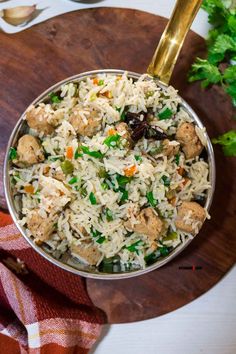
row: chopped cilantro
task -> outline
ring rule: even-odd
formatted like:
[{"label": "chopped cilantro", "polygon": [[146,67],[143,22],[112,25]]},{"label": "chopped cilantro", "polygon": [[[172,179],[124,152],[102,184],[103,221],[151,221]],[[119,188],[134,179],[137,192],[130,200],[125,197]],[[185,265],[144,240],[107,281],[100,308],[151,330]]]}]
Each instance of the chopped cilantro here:
[{"label": "chopped cilantro", "polygon": [[120,202],[124,202],[124,201],[128,200],[128,191],[126,190],[120,190],[122,194],[120,201]]},{"label": "chopped cilantro", "polygon": [[58,95],[56,93],[52,92],[49,96],[52,103],[60,103],[62,100],[62,98]]},{"label": "chopped cilantro", "polygon": [[102,233],[92,227],[90,231],[92,235],[92,237],[96,238],[96,240],[95,241],[100,244],[102,244],[105,240],[106,239],[105,236],[102,236]]},{"label": "chopped cilantro", "polygon": [[173,114],[172,110],[168,109],[170,108],[165,108],[164,110],[160,111],[157,115],[160,121],[161,120],[165,120],[171,118]]},{"label": "chopped cilantro", "polygon": [[170,186],[170,178],[164,175],[161,177],[161,179],[163,182],[165,186]]},{"label": "chopped cilantro", "polygon": [[11,147],[10,146],[9,155],[9,159],[11,160],[15,160],[17,157],[17,152],[15,148]]},{"label": "chopped cilantro", "polygon": [[142,241],[140,240],[139,240],[135,242],[129,246],[124,247],[131,252],[134,252],[138,254],[138,251],[137,246],[141,245]]},{"label": "chopped cilantro", "polygon": [[180,158],[180,154],[176,154],[175,157],[175,159],[174,159],[177,166],[179,166]]},{"label": "chopped cilantro", "polygon": [[116,179],[119,185],[119,186],[123,187],[124,186],[128,183],[130,183],[131,179],[131,177],[124,176],[117,174]]},{"label": "chopped cilantro", "polygon": [[68,182],[70,185],[75,184],[78,180],[78,178],[76,177],[72,177]]},{"label": "chopped cilantro", "polygon": [[135,160],[139,162],[142,162],[142,157],[138,155],[135,155]]},{"label": "chopped cilantro", "polygon": [[92,205],[96,205],[97,203],[96,197],[95,196],[93,192],[92,191],[89,195],[89,199]]},{"label": "chopped cilantro", "polygon": [[81,149],[83,152],[83,153],[88,155],[92,157],[100,159],[101,158],[104,156],[100,151],[90,151],[88,147],[87,146],[83,146],[82,144]]},{"label": "chopped cilantro", "polygon": [[83,154],[79,152],[80,150],[79,146],[75,151],[74,155],[74,159],[78,159],[78,158],[83,156]]},{"label": "chopped cilantro", "polygon": [[119,134],[117,134],[109,136],[104,140],[103,144],[107,145],[109,147],[113,148],[117,147],[121,137]]},{"label": "chopped cilantro", "polygon": [[169,251],[167,247],[165,246],[163,246],[160,248],[159,249],[161,256],[167,256],[169,253]]},{"label": "chopped cilantro", "polygon": [[154,198],[153,193],[152,191],[151,191],[147,193],[146,196],[149,203],[152,207],[156,207],[156,206],[158,203],[158,201]]}]

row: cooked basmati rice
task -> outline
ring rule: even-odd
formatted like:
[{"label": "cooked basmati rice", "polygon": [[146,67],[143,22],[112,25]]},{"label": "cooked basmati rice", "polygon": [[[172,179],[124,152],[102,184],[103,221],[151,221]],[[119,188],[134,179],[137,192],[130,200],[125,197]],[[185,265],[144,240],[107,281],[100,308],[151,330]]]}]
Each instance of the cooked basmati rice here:
[{"label": "cooked basmati rice", "polygon": [[[193,226],[194,232],[190,233],[177,229],[175,225],[179,205],[184,201],[204,200],[207,191],[210,187],[208,172],[208,163],[200,156],[187,160],[180,144],[175,138],[176,130],[184,123],[193,122],[188,113],[180,106],[181,100],[172,86],[164,89],[156,85],[155,81],[143,75],[136,82],[125,74],[118,76],[111,74],[100,74],[95,78],[89,77],[78,83],[70,83],[63,86],[56,101],[48,103],[40,103],[34,114],[39,114],[40,109],[44,110],[48,123],[55,128],[50,136],[36,129],[29,128],[29,134],[38,137],[44,150],[45,158],[43,162],[23,166],[19,161],[14,161],[10,173],[12,180],[12,189],[20,209],[19,216],[21,225],[25,227],[28,236],[34,238],[36,243],[40,241],[28,227],[29,220],[36,210],[41,219],[50,219],[54,227],[50,237],[43,240],[51,254],[59,259],[67,252],[80,259],[80,255],[75,252],[73,247],[83,247],[89,251],[90,247],[94,247],[100,252],[95,265],[102,271],[108,271],[100,266],[110,258],[119,262],[119,270],[124,271],[146,267],[149,258],[155,260],[166,255],[179,245],[185,242],[200,230],[201,222],[192,220],[190,210],[184,216],[184,222]],[[180,147],[180,151],[171,157],[164,153],[162,140],[157,140],[143,136],[130,144],[125,131],[117,133],[117,124],[123,120],[128,111],[139,116],[140,123],[145,120],[145,114],[151,113],[148,123],[162,134],[166,134],[171,148]],[[125,226],[128,219],[132,228],[139,224],[138,216],[141,211],[148,207],[152,208],[153,212],[163,223],[164,231],[153,240],[144,233],[131,231]],[[77,106],[83,125],[91,124],[89,118],[92,111],[101,128],[91,136],[82,135],[78,133],[71,119],[73,108]],[[196,133],[202,145],[206,145],[205,130],[195,126]],[[62,165],[65,160],[73,164],[73,172],[63,173]],[[109,137],[119,134],[119,141],[110,145],[103,142]],[[99,152],[99,157],[92,156],[81,149],[81,145],[91,152]],[[160,112],[171,112],[171,116],[163,119],[158,116]],[[131,169],[136,169],[132,177],[125,174]],[[74,155],[68,159],[67,154],[68,146]],[[29,185],[33,186],[34,193],[26,192]],[[147,197],[151,191],[155,206]],[[125,184],[118,181],[122,177],[127,177]],[[185,176],[179,173],[180,169],[185,170]]]}]

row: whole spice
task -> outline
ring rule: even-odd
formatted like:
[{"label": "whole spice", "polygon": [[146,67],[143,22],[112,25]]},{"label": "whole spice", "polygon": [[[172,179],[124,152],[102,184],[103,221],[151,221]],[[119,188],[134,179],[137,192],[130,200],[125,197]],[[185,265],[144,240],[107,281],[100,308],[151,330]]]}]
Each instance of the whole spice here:
[{"label": "whole spice", "polygon": [[138,113],[127,112],[125,117],[125,121],[128,125],[132,132],[131,135],[132,140],[136,142],[137,141],[143,137],[147,138],[147,139],[151,138],[157,140],[163,140],[168,137],[165,133],[158,128],[154,126],[152,126],[147,122],[147,118],[148,114],[147,112],[140,111],[142,112]]}]

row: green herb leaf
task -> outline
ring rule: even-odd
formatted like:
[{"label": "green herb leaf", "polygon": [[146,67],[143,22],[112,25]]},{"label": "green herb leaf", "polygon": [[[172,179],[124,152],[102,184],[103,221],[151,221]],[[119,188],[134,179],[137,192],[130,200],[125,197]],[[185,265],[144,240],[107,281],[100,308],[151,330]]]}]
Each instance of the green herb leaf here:
[{"label": "green herb leaf", "polygon": [[175,162],[177,166],[179,166],[180,158],[180,154],[176,154],[175,157]]},{"label": "green herb leaf", "polygon": [[74,155],[74,159],[78,159],[78,158],[83,156],[83,154],[79,152],[80,150],[79,146],[75,151]]},{"label": "green herb leaf", "polygon": [[170,178],[164,175],[161,177],[161,179],[164,183],[165,186],[170,186]]},{"label": "green herb leaf", "polygon": [[100,79],[98,82],[98,86],[103,86],[104,84],[104,80]]},{"label": "green herb leaf", "polygon": [[11,160],[15,160],[17,157],[17,152],[15,148],[11,147],[10,146],[9,153],[9,159]]},{"label": "green herb leaf", "polygon": [[72,177],[68,182],[68,184],[73,185],[71,184],[75,184],[78,180],[78,178],[76,177]]},{"label": "green herb leaf", "polygon": [[131,252],[134,252],[138,254],[138,251],[137,246],[141,245],[142,241],[140,240],[139,240],[135,242],[129,246],[124,247]]},{"label": "green herb leaf", "polygon": [[125,108],[122,112],[121,114],[120,111],[121,113],[121,107],[115,107],[116,110],[120,113],[120,119],[122,121],[124,121],[126,117],[126,115]]},{"label": "green herb leaf", "polygon": [[228,51],[232,52],[236,52],[236,41],[227,34],[222,34],[218,35],[213,45],[209,48],[208,59],[211,64],[217,64],[223,60],[225,56]]},{"label": "green herb leaf", "polygon": [[152,264],[157,260],[158,256],[156,252],[153,252],[149,254],[144,257],[144,259],[147,265],[151,265]]},{"label": "green herb leaf", "polygon": [[108,136],[104,141],[103,144],[104,144],[111,148],[115,148],[117,147],[121,137],[119,134],[115,134],[115,135]]},{"label": "green herb leaf", "polygon": [[120,202],[124,202],[124,201],[128,200],[128,191],[126,190],[121,190],[122,196],[120,200]]},{"label": "green herb leaf", "polygon": [[166,246],[162,246],[164,247],[159,248],[159,250],[162,256],[167,256],[169,254],[169,250]]},{"label": "green herb leaf", "polygon": [[147,193],[146,196],[149,203],[152,207],[156,207],[156,206],[158,203],[158,201],[154,198],[153,193],[152,191],[151,191]]},{"label": "green herb leaf", "polygon": [[105,236],[103,236],[101,237],[95,241],[100,244],[101,244],[106,240]]},{"label": "green herb leaf", "polygon": [[92,237],[98,237],[102,235],[102,233],[92,227],[90,231],[91,231]]},{"label": "green herb leaf", "polygon": [[89,199],[92,205],[96,205],[97,203],[96,197],[95,196],[93,192],[92,191],[89,195]]},{"label": "green herb leaf", "polygon": [[141,162],[142,162],[142,157],[138,155],[135,155],[135,160]]},{"label": "green herb leaf", "polygon": [[168,109],[170,108],[165,108],[165,109],[159,112],[158,115],[159,120],[165,120],[171,118],[173,114],[172,110]]},{"label": "green herb leaf", "polygon": [[106,239],[105,236],[102,236],[102,233],[92,227],[90,231],[92,235],[92,237],[96,238],[96,240],[95,241],[100,244],[102,244],[105,240]]},{"label": "green herb leaf", "polygon": [[192,66],[192,68],[189,75],[189,81],[191,82],[199,80],[203,80],[202,85],[202,87],[206,87],[210,84],[215,84],[221,81],[221,75],[217,67],[214,65],[210,63],[205,59],[203,59],[197,58],[195,62]]},{"label": "green herb leaf", "polygon": [[90,151],[88,147],[87,146],[83,146],[82,144],[81,149],[83,152],[83,153],[95,158],[99,158],[97,159],[103,158],[104,155],[99,151]]},{"label": "green herb leaf", "polygon": [[232,130],[228,132],[218,137],[219,138],[212,139],[212,142],[215,144],[219,144],[222,146],[224,154],[227,156],[236,156],[236,131],[234,130]]},{"label": "green herb leaf", "polygon": [[128,183],[130,183],[132,178],[130,177],[124,176],[117,174],[116,179],[119,185],[119,186],[123,187],[124,186]]},{"label": "green herb leaf", "polygon": [[56,93],[52,92],[49,96],[51,101],[53,102],[51,103],[60,103],[62,100],[62,98],[58,95]]},{"label": "green herb leaf", "polygon": [[74,170],[74,166],[72,162],[68,160],[66,160],[61,163],[61,168],[64,174],[67,175],[72,174]]}]

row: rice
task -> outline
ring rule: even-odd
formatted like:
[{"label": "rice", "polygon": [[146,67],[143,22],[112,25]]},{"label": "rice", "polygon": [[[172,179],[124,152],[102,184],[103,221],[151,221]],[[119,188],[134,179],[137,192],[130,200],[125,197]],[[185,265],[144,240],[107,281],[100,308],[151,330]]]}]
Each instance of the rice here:
[{"label": "rice", "polygon": [[[192,227],[193,232],[188,232],[177,228],[175,222],[178,215],[178,208],[183,201],[204,200],[209,186],[209,165],[200,154],[190,159],[186,158],[182,142],[177,140],[175,134],[183,123],[193,124],[192,119],[181,105],[181,100],[176,91],[171,87],[163,89],[156,85],[155,81],[143,74],[136,82],[125,74],[118,76],[111,74],[103,74],[93,78],[88,78],[78,83],[70,83],[63,86],[55,99],[28,109],[38,122],[46,121],[53,129],[52,134],[46,134],[26,117],[29,127],[29,134],[37,137],[44,154],[44,160],[37,163],[22,162],[19,157],[19,145],[17,149],[18,157],[13,161],[11,171],[12,190],[18,205],[19,222],[26,228],[27,235],[47,247],[47,251],[60,260],[66,253],[78,258],[80,262],[98,267],[100,271],[107,271],[107,264],[112,262],[113,270],[127,271],[146,267],[151,262],[167,255],[199,231],[202,222],[193,218],[190,209],[183,218],[184,223]],[[153,227],[159,222],[162,227],[153,238],[152,231],[146,231],[150,225],[142,225],[141,213],[150,208],[152,217],[149,221]],[[195,126],[196,137],[202,146],[206,146],[206,137],[205,130]],[[40,226],[48,220],[53,220],[53,230],[46,236]],[[134,138],[135,129],[134,122],[146,132],[138,139]],[[38,230],[34,231],[31,218],[35,215],[42,221],[38,223]],[[90,260],[92,250],[97,254],[96,260]],[[118,126],[122,122],[126,122],[126,126]],[[67,172],[65,162],[70,168]],[[129,120],[128,115],[135,118]],[[181,174],[180,170],[184,171],[185,175]],[[145,228],[140,232],[140,226]]]}]

